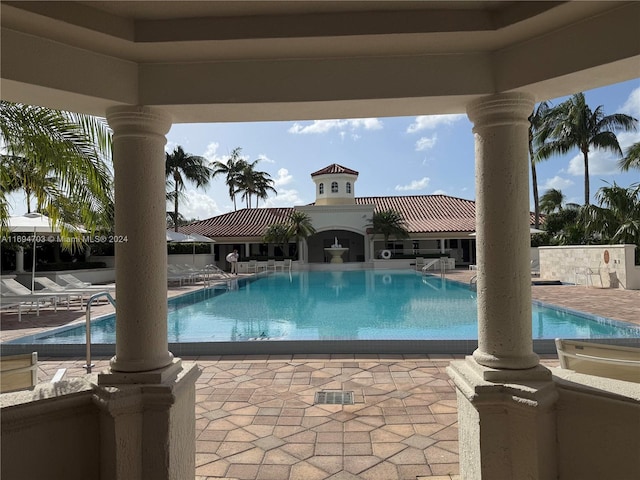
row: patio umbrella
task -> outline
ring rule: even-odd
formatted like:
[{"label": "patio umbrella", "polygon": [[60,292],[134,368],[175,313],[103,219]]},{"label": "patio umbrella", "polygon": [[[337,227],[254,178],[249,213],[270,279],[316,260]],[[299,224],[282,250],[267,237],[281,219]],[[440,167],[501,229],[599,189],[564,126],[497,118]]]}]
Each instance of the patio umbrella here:
[{"label": "patio umbrella", "polygon": [[208,237],[196,233],[188,234],[181,234],[183,233],[167,230],[167,241],[174,243],[191,243],[193,250],[193,258],[192,262],[195,266],[195,243],[215,243],[215,241]]},{"label": "patio umbrella", "polygon": [[52,235],[62,233],[62,226],[68,231],[74,232],[87,233],[84,229],[60,222],[54,225],[50,218],[40,213],[28,213],[23,215],[9,217],[7,224],[9,232],[25,233],[33,236],[32,274],[31,285],[31,290],[34,291],[34,286],[36,259],[36,241],[39,234],[51,237],[46,240],[53,242],[57,238]]}]

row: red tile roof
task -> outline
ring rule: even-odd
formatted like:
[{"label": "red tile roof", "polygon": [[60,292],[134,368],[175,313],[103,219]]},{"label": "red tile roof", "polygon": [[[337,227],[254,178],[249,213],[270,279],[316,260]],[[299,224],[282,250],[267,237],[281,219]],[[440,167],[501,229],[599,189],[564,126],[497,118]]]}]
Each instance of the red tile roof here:
[{"label": "red tile roof", "polygon": [[315,172],[311,173],[311,177],[328,174],[349,174],[357,176],[359,175],[359,172],[340,165],[335,163],[322,169]]},{"label": "red tile roof", "polygon": [[[475,231],[475,201],[442,195],[417,195],[415,196],[378,197],[359,197],[354,199],[357,205],[375,205],[374,211],[395,210],[402,214],[406,221],[408,231],[413,234],[440,233],[459,233],[468,234]],[[190,224],[180,228],[181,233],[198,233],[212,238],[251,237],[261,237],[268,226],[277,223],[284,223],[294,208],[262,208],[244,209],[228,213]],[[530,222],[534,224],[534,216],[532,212]]]}]

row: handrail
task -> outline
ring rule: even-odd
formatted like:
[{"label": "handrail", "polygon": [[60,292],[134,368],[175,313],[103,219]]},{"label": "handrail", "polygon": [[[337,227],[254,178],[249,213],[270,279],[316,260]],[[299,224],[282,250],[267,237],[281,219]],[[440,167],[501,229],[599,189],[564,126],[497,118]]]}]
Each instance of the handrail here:
[{"label": "handrail", "polygon": [[91,317],[91,304],[96,300],[103,296],[107,298],[110,303],[115,307],[116,306],[115,299],[111,296],[109,292],[103,291],[95,294],[90,297],[87,302],[86,317],[86,363],[83,368],[87,369],[87,373],[91,373],[91,370],[95,365],[91,363]]},{"label": "handrail", "polygon": [[472,276],[469,282],[470,286],[470,289],[473,289],[474,286],[474,284],[477,290],[477,274]]}]

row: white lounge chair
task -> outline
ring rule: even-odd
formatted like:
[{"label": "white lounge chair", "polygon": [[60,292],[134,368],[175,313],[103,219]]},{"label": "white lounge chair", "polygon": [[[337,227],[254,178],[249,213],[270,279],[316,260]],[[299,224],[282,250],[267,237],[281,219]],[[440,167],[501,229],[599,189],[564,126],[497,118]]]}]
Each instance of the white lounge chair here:
[{"label": "white lounge chair", "polygon": [[29,289],[15,280],[16,279],[2,279],[0,285],[0,293],[5,301],[19,301],[25,303],[32,303],[35,301],[44,301],[48,300],[52,302],[56,308],[58,301],[65,300],[67,305],[67,309],[69,309],[70,297],[70,293],[41,292],[39,291],[33,292]]},{"label": "white lounge chair", "polygon": [[247,272],[250,273],[257,273],[258,269],[258,264],[257,260],[249,260],[247,268]]},{"label": "white lounge chair", "polygon": [[59,274],[58,277],[69,285],[74,288],[92,290],[96,292],[99,291],[115,291],[115,284],[101,285],[92,285],[91,283],[85,282],[79,279],[71,274]]},{"label": "white lounge chair", "polygon": [[266,271],[271,270],[275,271],[276,269],[276,264],[275,259],[268,259],[266,265]]},{"label": "white lounge chair", "polygon": [[44,289],[36,291],[39,292],[66,293],[79,299],[81,307],[84,307],[84,298],[87,297],[87,299],[96,293],[97,289],[85,288],[79,288],[71,287],[69,284],[65,285],[61,285],[47,277],[35,277],[34,282],[42,286]]},{"label": "white lounge chair", "polygon": [[580,373],[640,383],[640,348],[628,346],[621,346],[580,341],[556,339],[555,342],[561,367]]}]

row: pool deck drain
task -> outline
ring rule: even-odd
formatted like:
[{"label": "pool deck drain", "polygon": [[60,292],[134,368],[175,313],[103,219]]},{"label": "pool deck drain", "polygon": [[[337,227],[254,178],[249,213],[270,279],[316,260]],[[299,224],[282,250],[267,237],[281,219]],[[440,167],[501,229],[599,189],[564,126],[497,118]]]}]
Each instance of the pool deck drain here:
[{"label": "pool deck drain", "polygon": [[354,391],[342,391],[334,390],[332,391],[324,391],[316,392],[314,404],[346,405],[354,405]]}]

